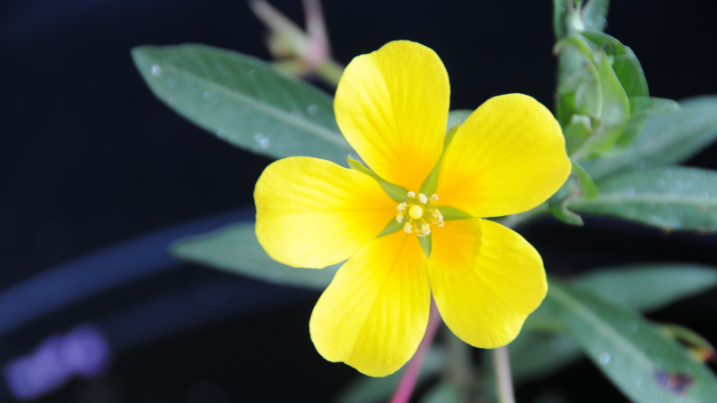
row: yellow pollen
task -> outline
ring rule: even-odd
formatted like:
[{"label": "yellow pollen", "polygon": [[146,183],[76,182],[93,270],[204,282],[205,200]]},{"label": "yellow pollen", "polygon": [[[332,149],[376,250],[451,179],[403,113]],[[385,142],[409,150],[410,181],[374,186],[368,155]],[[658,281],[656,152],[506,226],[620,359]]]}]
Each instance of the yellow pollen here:
[{"label": "yellow pollen", "polygon": [[421,218],[423,214],[423,210],[420,206],[416,205],[414,205],[409,208],[409,214],[412,219],[417,219]]}]

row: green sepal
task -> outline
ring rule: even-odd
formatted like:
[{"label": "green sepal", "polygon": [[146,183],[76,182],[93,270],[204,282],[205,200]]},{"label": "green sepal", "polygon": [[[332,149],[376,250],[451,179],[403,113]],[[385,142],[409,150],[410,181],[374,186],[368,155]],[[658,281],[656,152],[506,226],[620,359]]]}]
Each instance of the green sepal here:
[{"label": "green sepal", "polygon": [[470,215],[456,208],[448,206],[435,206],[440,212],[443,217],[443,221],[457,220],[469,218],[474,218]]},{"label": "green sepal", "polygon": [[[432,171],[431,171],[422,184],[420,192],[428,196],[429,196],[435,193],[437,186],[437,181],[441,163],[444,154],[442,154]],[[453,127],[448,131],[445,137],[444,144],[443,152],[446,150],[453,137],[457,131],[460,125],[460,121],[457,121]]]},{"label": "green sepal", "polygon": [[588,173],[581,167],[579,163],[571,159],[572,167],[572,173],[577,181],[577,186],[581,196],[584,198],[591,199],[597,197],[599,193],[598,189],[594,182]]},{"label": "green sepal", "polygon": [[398,185],[393,184],[384,180],[374,172],[365,166],[360,161],[352,159],[350,156],[346,159],[350,168],[363,173],[375,179],[384,190],[390,198],[398,202],[402,202],[406,199],[407,193],[405,189]]},{"label": "green sepal", "polygon": [[432,246],[432,239],[430,233],[429,235],[423,236],[417,236],[418,241],[425,253],[427,258],[430,257]]},{"label": "green sepal", "polygon": [[570,176],[560,189],[549,199],[548,203],[551,213],[558,219],[569,224],[583,226],[583,220],[579,215],[568,209],[568,205],[572,200],[580,197],[590,199],[597,197],[599,194],[597,187],[588,173],[575,161],[571,158],[572,170]]},{"label": "green sepal", "polygon": [[398,222],[394,217],[386,226],[378,236],[379,237],[391,234],[403,228],[403,224]]}]

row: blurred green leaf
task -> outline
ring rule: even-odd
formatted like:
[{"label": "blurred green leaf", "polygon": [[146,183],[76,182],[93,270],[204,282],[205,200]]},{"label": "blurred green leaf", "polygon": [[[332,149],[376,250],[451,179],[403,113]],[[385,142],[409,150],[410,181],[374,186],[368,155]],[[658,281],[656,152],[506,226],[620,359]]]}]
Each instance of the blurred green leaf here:
[{"label": "blurred green leaf", "polygon": [[347,160],[348,166],[352,169],[356,170],[369,176],[376,180],[389,197],[390,197],[397,202],[402,202],[406,199],[407,191],[399,185],[396,185],[385,180],[373,171],[363,165],[363,163],[348,156]]},{"label": "blurred green leaf", "polygon": [[175,46],[141,46],[133,49],[132,53],[136,66],[154,94],[176,112],[230,144],[270,157],[277,158],[300,155],[326,159],[344,165],[351,148],[339,131],[333,112],[333,102],[331,97],[309,85],[281,74],[268,64],[258,59],[235,52],[198,44],[187,44]]},{"label": "blurred green leaf", "polygon": [[709,171],[696,168],[676,167],[661,167],[638,172],[628,173],[611,177],[597,183],[600,195],[593,199],[575,199],[568,204],[569,208],[577,212],[617,217],[638,222],[667,230],[690,230],[708,232],[717,231],[717,172]]},{"label": "blurred green leaf", "polygon": [[[668,305],[680,299],[699,294],[717,285],[717,270],[713,267],[690,264],[640,264],[596,269],[576,277],[570,283],[574,288],[586,291],[624,307],[644,311],[651,311]],[[510,345],[512,370],[515,382],[547,376],[580,359],[583,355],[578,345],[570,335],[557,333],[567,331],[568,328],[560,313],[560,306],[547,297],[536,311],[529,315],[519,336]],[[551,288],[554,280],[549,279]]]},{"label": "blurred green leaf", "polygon": [[699,294],[717,285],[717,270],[713,267],[691,264],[650,264],[630,265],[596,269],[575,278],[571,283],[575,288],[588,291],[607,300],[625,307],[642,311],[651,311],[665,306],[677,300]]},{"label": "blurred green leaf", "polygon": [[566,334],[558,334],[536,331],[529,329],[523,329],[519,335],[509,346],[513,379],[517,383],[531,379],[546,377],[575,362],[584,356],[579,346],[571,336]]},{"label": "blurred green leaf", "polygon": [[254,223],[242,223],[223,228],[215,232],[188,238],[179,241],[170,246],[169,251],[171,255],[179,259],[203,265],[236,274],[243,275],[256,279],[278,284],[320,290],[326,289],[341,264],[334,265],[323,269],[307,269],[290,267],[277,262],[267,255],[256,239]]},{"label": "blurred green leaf", "polygon": [[710,370],[690,359],[685,349],[675,341],[666,337],[659,329],[632,311],[606,301],[585,291],[552,282],[548,296],[561,307],[561,312],[577,342],[596,365],[619,389],[633,401],[647,403],[698,402],[717,396],[717,380]]},{"label": "blurred green leaf", "polygon": [[681,111],[664,115],[652,116],[648,117],[644,128],[635,141],[622,153],[613,157],[581,162],[582,167],[596,180],[621,172],[640,171],[650,167],[674,164],[688,159],[713,142],[717,136],[717,96],[701,96],[680,101]]},{"label": "blurred green leaf", "polygon": [[[336,403],[382,403],[388,401],[394,392],[403,374],[403,369],[393,374],[383,377],[376,378],[363,375],[359,375],[350,383],[343,390],[335,400]],[[434,345],[427,354],[417,382],[417,387],[423,384],[433,376],[443,370],[445,363],[445,353],[442,348]]]}]

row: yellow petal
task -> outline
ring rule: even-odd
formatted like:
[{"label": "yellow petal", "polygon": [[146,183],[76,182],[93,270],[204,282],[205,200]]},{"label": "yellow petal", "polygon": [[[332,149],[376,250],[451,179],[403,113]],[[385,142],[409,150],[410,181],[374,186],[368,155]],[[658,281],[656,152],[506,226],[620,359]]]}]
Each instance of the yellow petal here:
[{"label": "yellow petal", "polygon": [[532,98],[521,94],[511,94],[491,98],[471,114],[455,135],[446,151],[441,164],[436,194],[440,197],[441,204],[453,207],[477,217],[494,217],[523,212],[540,204],[557,191],[567,178],[572,167],[566,153],[564,139],[559,125],[548,109]]},{"label": "yellow petal", "polygon": [[447,73],[443,64],[434,51],[420,44],[408,41],[395,41],[387,44],[377,51],[354,58],[347,67],[338,85],[334,103],[335,112],[338,124],[345,137],[371,169],[387,181],[418,192],[423,181],[434,167],[440,157],[446,129],[450,90]]},{"label": "yellow petal", "polygon": [[470,345],[482,348],[493,348],[505,345],[517,336],[527,316],[539,306],[547,292],[547,282],[541,258],[535,249],[517,233],[496,223],[476,218],[461,220],[447,221],[444,228],[435,228],[432,232],[433,245],[428,265],[428,272],[434,299],[445,323],[457,336]]},{"label": "yellow petal", "polygon": [[259,242],[270,256],[279,262],[295,267],[320,268],[343,261],[369,241],[377,236],[396,215],[396,202],[390,199],[374,179],[362,173],[341,167],[329,161],[306,157],[293,157],[276,161],[267,167],[257,182],[254,195],[257,210],[256,221],[256,231]]},{"label": "yellow petal", "polygon": [[415,236],[401,231],[377,238],[359,250],[340,268],[332,282],[322,295],[313,311],[310,322],[311,337],[319,353],[330,362],[343,361],[368,376],[384,376],[395,372],[412,357],[424,335],[429,317],[430,289],[426,275],[426,257]]}]

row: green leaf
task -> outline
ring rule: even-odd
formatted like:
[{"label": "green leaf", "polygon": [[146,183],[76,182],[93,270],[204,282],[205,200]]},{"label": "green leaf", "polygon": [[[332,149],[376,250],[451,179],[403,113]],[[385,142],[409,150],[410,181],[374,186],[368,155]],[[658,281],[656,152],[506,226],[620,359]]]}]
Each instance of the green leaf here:
[{"label": "green leaf", "polygon": [[604,50],[607,55],[612,59],[612,67],[620,83],[628,97],[647,97],[649,93],[647,82],[642,67],[633,51],[615,38],[602,32],[588,31],[580,33],[597,48]]},{"label": "green leaf", "polygon": [[577,199],[568,204],[572,210],[583,213],[612,216],[634,221],[668,230],[691,230],[705,232],[717,231],[717,173],[696,168],[676,167],[661,167],[639,172],[628,173],[612,177],[598,182],[599,196],[593,199]]},{"label": "green leaf", "polygon": [[347,161],[350,168],[356,170],[369,176],[376,180],[389,197],[399,203],[405,201],[407,197],[407,191],[400,186],[389,182],[383,179],[373,171],[366,167],[359,161],[348,156]]},{"label": "green leaf", "polygon": [[[402,376],[404,370],[399,371],[386,377],[381,377],[377,378],[361,375],[349,384],[340,394],[336,400],[337,403],[372,403],[385,402],[390,398]],[[423,384],[433,376],[439,373],[445,367],[445,352],[439,347],[434,346],[428,352],[417,383],[417,387]]]},{"label": "green leaf", "polygon": [[207,266],[235,274],[243,275],[256,279],[278,284],[320,290],[327,287],[341,264],[334,265],[323,269],[307,269],[290,267],[277,262],[267,255],[256,239],[254,223],[242,223],[227,227],[211,233],[183,239],[170,246],[169,251],[171,255],[179,259]]},{"label": "green leaf", "polygon": [[717,270],[713,267],[691,264],[641,264],[595,269],[578,277],[571,283],[575,288],[588,291],[607,300],[625,307],[642,311],[651,311],[668,305],[677,300],[699,294],[717,285]]},{"label": "green leaf", "polygon": [[635,141],[622,153],[614,157],[580,162],[586,171],[596,180],[621,172],[640,171],[650,167],[674,164],[688,159],[713,142],[717,136],[717,96],[703,96],[680,101],[681,111],[665,115],[651,116],[647,119],[644,128]]},{"label": "green leaf", "polygon": [[187,44],[167,47],[145,46],[136,47],[131,51],[135,64],[150,88],[158,98],[175,111],[197,125],[235,146],[274,158],[293,156],[310,156],[330,160],[343,165],[351,148],[339,131],[334,117],[332,98],[308,84],[285,76],[263,61],[239,53],[203,45]]},{"label": "green leaf", "polygon": [[[633,401],[647,403],[698,402],[717,396],[717,380],[710,370],[690,359],[685,349],[675,341],[666,337],[659,329],[632,311],[606,301],[585,291],[552,282],[548,296],[560,306],[562,314],[577,342],[596,365],[619,389]],[[670,380],[683,379],[688,382],[684,388],[677,388]]]},{"label": "green leaf", "polygon": [[514,381],[518,383],[531,379],[546,377],[584,357],[582,351],[572,337],[566,334],[557,334],[541,332],[525,328],[514,341],[509,345],[512,373]]},{"label": "green leaf", "polygon": [[623,133],[616,143],[617,147],[614,151],[616,155],[622,153],[624,149],[631,145],[643,130],[646,122],[649,115],[653,114],[670,113],[679,111],[679,105],[674,101],[667,99],[636,96],[630,98],[631,113],[629,122]]},{"label": "green leaf", "polygon": [[549,200],[549,207],[552,214],[558,219],[572,225],[583,225],[583,221],[581,217],[568,209],[567,205],[573,199],[580,196],[587,198],[595,198],[598,194],[598,190],[591,178],[576,161],[571,159],[572,169],[570,177],[563,185]]},{"label": "green leaf", "polygon": [[[688,264],[642,264],[595,269],[579,276],[569,283],[575,288],[586,291],[624,307],[642,311],[651,311],[668,305],[678,300],[699,294],[717,285],[717,269],[707,266]],[[560,314],[560,307],[551,299],[547,297],[536,311],[529,315],[519,336],[510,345],[512,370],[515,382],[547,376],[576,361],[582,357],[581,350],[571,336],[553,332],[563,332],[567,330],[567,325]],[[551,288],[554,280],[549,279]]]},{"label": "green leaf", "polygon": [[472,218],[472,216],[456,208],[448,206],[440,206],[435,206],[439,211],[443,217],[444,221],[456,220],[468,218]]},{"label": "green leaf", "polygon": [[598,72],[599,78],[599,88],[601,95],[599,112],[596,118],[599,123],[593,135],[589,138],[577,149],[572,153],[571,157],[577,160],[591,158],[611,149],[622,134],[628,123],[630,115],[630,107],[628,98],[612,68],[607,56],[602,51],[598,51],[593,54],[592,60]]}]

